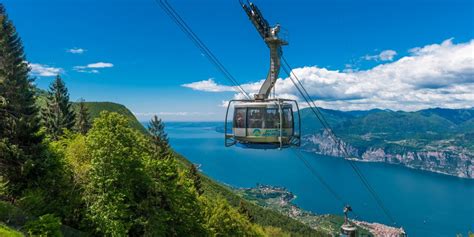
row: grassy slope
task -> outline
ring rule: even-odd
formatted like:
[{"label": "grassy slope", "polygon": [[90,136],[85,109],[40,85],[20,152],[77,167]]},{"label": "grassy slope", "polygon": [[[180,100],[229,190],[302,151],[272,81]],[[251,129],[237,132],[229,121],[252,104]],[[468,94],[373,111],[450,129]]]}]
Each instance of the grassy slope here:
[{"label": "grassy slope", "polygon": [[0,237],[20,237],[25,236],[20,232],[18,232],[18,231],[8,227],[0,223]]}]

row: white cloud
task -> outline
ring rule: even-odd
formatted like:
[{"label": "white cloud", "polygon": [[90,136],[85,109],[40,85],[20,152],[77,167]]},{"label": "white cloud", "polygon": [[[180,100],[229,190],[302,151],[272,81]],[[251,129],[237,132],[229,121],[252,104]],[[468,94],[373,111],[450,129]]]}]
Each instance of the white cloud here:
[{"label": "white cloud", "polygon": [[31,72],[30,70],[31,75],[36,76],[48,77],[55,76],[64,72],[65,71],[61,68],[52,67],[47,65],[41,64],[32,63],[28,63],[28,67],[29,65]]},{"label": "white cloud", "polygon": [[368,55],[364,56],[364,59],[367,60],[384,61],[393,61],[394,58],[397,54],[397,52],[393,50],[385,50],[380,53],[376,55]]},{"label": "white cloud", "polygon": [[[317,100],[316,104],[322,107],[345,110],[361,110],[375,108],[410,111],[433,107],[460,108],[473,107],[474,103],[474,40],[464,43],[454,44],[451,38],[439,44],[434,44],[409,50],[410,54],[393,62],[382,64],[368,70],[350,71],[331,70],[315,66],[298,68],[293,70],[312,97]],[[285,98],[300,98],[298,92],[289,78],[277,80],[276,88],[277,96]],[[249,93],[256,93],[259,88],[261,81],[242,85]],[[219,88],[222,86],[217,84],[213,88]],[[196,87],[192,89],[200,89]]]},{"label": "white cloud", "polygon": [[208,80],[204,80],[187,84],[184,84],[181,86],[189,88],[199,91],[212,92],[230,92],[235,91],[234,87],[231,86],[219,85],[215,82],[213,78],[209,78]]},{"label": "white cloud", "polygon": [[98,63],[94,63],[83,66],[75,66],[73,69],[78,72],[87,73],[91,73],[95,74],[99,73],[99,70],[96,69],[109,68],[110,68],[114,66],[112,63],[100,62],[96,62]]},{"label": "white cloud", "polygon": [[110,68],[114,66],[112,63],[99,62],[97,63],[88,64],[87,67],[88,68]]},{"label": "white cloud", "polygon": [[87,50],[80,48],[70,48],[72,49],[67,49],[66,52],[74,54],[82,54]]}]

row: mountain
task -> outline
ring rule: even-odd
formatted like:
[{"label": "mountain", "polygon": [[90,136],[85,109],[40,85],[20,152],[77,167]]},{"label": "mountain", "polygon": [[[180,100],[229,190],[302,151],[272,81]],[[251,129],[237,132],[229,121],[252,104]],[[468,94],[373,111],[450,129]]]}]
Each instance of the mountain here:
[{"label": "mountain", "polygon": [[[432,171],[461,177],[474,178],[474,108],[468,109],[452,109],[434,108],[411,112],[383,110],[378,109],[366,111],[341,111],[325,109],[320,109],[335,133],[342,139],[351,156],[360,160],[392,163],[414,168]],[[342,156],[310,109],[302,109],[303,148],[310,151],[325,155]]]}]

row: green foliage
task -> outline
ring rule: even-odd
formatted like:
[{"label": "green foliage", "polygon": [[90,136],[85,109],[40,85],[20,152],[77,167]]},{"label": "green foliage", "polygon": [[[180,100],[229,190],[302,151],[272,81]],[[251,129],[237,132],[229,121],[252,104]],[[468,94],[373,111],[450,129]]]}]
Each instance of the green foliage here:
[{"label": "green foliage", "polygon": [[[392,111],[386,110],[354,111],[345,112],[325,109],[320,109],[337,135],[341,137],[344,141],[357,148],[362,152],[369,148],[384,148],[386,152],[399,153],[410,151],[417,151],[426,147],[439,147],[438,141],[446,141],[446,146],[456,145],[467,148],[474,152],[474,144],[470,138],[470,134],[474,134],[474,109],[437,109],[428,109],[415,112]],[[303,134],[311,134],[318,133],[323,129],[312,113],[308,108],[301,111],[302,116]]]},{"label": "green foliage", "polygon": [[47,99],[47,105],[43,108],[41,112],[43,124],[45,127],[48,134],[53,140],[57,140],[64,132],[64,130],[72,130],[75,124],[75,114],[72,108],[72,105],[69,101],[69,94],[64,82],[59,75],[58,75],[54,81],[50,85],[48,94]]},{"label": "green foliage", "polygon": [[[219,197],[223,197],[233,208],[239,208],[241,202],[243,202],[248,211],[249,214],[252,218],[252,222],[261,226],[271,226],[282,229],[285,233],[290,233],[294,236],[324,236],[319,232],[298,221],[283,215],[273,210],[267,209],[247,201],[233,192],[231,189],[216,182],[210,178],[200,173],[201,181],[203,192],[203,196],[209,200],[213,200]],[[192,164],[182,156],[175,154],[176,159],[178,160],[181,167],[188,169]]]},{"label": "green foliage", "polygon": [[0,223],[8,223],[8,225],[17,229],[22,226],[30,219],[26,213],[22,210],[17,207],[14,206],[10,203],[2,201],[0,201]]},{"label": "green foliage", "polygon": [[84,102],[84,103],[88,110],[90,114],[91,119],[93,120],[97,118],[98,118],[103,111],[111,112],[115,112],[121,115],[126,117],[131,127],[139,131],[144,134],[148,135],[147,131],[143,126],[136,118],[130,110],[128,109],[123,105],[111,102]]},{"label": "green foliage", "polygon": [[148,156],[146,140],[143,136],[128,126],[129,122],[126,118],[116,113],[103,112],[96,120],[86,139],[86,145],[91,157],[91,166],[89,174],[89,182],[85,189],[85,198],[88,208],[88,216],[92,222],[96,224],[98,232],[106,235],[121,236],[128,234],[130,230],[141,224],[141,218],[137,216],[139,203],[146,198],[148,180],[141,160]]},{"label": "green foliage", "polygon": [[64,155],[65,161],[69,167],[72,171],[73,175],[74,183],[82,187],[87,181],[87,174],[90,169],[91,163],[91,158],[87,150],[86,139],[84,135],[79,134],[75,134],[63,139],[65,140],[59,140],[65,145],[64,150]]},{"label": "green foliage", "polygon": [[3,179],[0,175],[0,197],[2,197],[3,195],[3,197],[7,196],[8,192],[8,182],[3,180]]},{"label": "green foliage", "polygon": [[264,233],[265,231],[266,236],[277,237],[291,237],[291,234],[282,230],[283,229],[271,226],[265,226],[264,229]]},{"label": "green foliage", "polygon": [[47,153],[44,157],[42,167],[46,170],[41,180],[36,186],[25,189],[22,196],[18,200],[16,204],[24,210],[33,215],[40,216],[45,214],[52,213],[62,219],[64,223],[77,227],[79,222],[83,215],[81,211],[82,201],[80,195],[80,191],[73,182],[73,171],[65,164],[63,149],[61,142],[51,142],[48,147]]},{"label": "green foliage", "polygon": [[[131,127],[137,130],[146,135],[150,134],[145,128],[137,119],[130,110],[123,105],[111,102],[85,102],[84,100],[83,104],[89,115],[91,124],[95,118],[99,117],[101,112],[105,111],[118,113],[126,117],[129,121]],[[47,102],[48,92],[38,88],[33,88],[36,96],[36,103],[40,108],[45,109],[47,106]],[[80,106],[81,100],[77,103],[72,103],[74,111],[80,116]]]},{"label": "green foliage", "polygon": [[148,125],[148,131],[151,136],[152,141],[156,149],[156,152],[160,152],[163,153],[168,151],[169,147],[167,135],[165,131],[165,126],[161,119],[159,119],[155,114]]},{"label": "green foliage", "polygon": [[[147,226],[147,230],[160,229],[162,235],[169,236],[205,236],[207,232],[204,228],[204,218],[202,209],[202,205],[198,199],[192,180],[188,179],[189,175],[183,171],[179,171],[178,164],[172,155],[168,153],[165,157],[158,158],[154,156],[149,159],[145,160],[145,165],[148,175],[152,178],[151,189],[152,193],[150,198],[144,204],[149,213],[153,215],[152,219],[156,221]],[[159,220],[161,220],[161,226],[157,225]],[[160,209],[152,209],[157,207]]]},{"label": "green foliage", "polygon": [[82,98],[77,105],[78,108],[76,126],[76,131],[84,135],[87,133],[91,126],[90,115],[87,106],[86,107],[85,102]]},{"label": "green foliage", "polygon": [[22,190],[28,186],[34,184],[42,178],[41,171],[41,159],[42,147],[41,143],[42,137],[38,134],[39,126],[37,117],[38,113],[35,103],[34,93],[32,84],[28,74],[29,70],[21,41],[12,23],[9,19],[2,4],[0,4],[0,95],[4,103],[0,109],[0,173],[8,183],[8,196],[13,199],[21,195]]},{"label": "green foliage", "polygon": [[201,181],[201,178],[196,167],[196,165],[192,164],[189,169],[189,178],[192,180],[194,188],[195,188],[196,192],[200,195],[204,194],[203,193]]},{"label": "green foliage", "polygon": [[210,200],[203,198],[206,208],[206,225],[211,232],[211,235],[216,237],[223,236],[265,236],[264,232],[259,228],[251,223],[246,217],[242,215],[227,202],[223,197],[217,197],[212,200]]},{"label": "green foliage", "polygon": [[60,219],[51,214],[42,215],[39,219],[27,222],[25,226],[26,231],[27,231],[30,236],[49,237],[61,237],[62,235],[60,228],[61,227],[61,223]]}]

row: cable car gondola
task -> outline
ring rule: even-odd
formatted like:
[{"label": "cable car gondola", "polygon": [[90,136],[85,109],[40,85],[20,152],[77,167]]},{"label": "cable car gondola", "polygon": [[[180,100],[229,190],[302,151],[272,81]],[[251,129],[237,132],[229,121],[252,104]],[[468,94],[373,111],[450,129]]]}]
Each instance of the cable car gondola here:
[{"label": "cable car gondola", "polygon": [[[284,148],[294,146],[300,146],[301,123],[298,105],[296,101],[284,99],[269,99],[264,101],[246,100],[230,100],[227,108],[225,128],[225,145],[230,146],[237,144],[245,148],[257,148],[265,149]],[[228,124],[228,120],[229,108],[233,105],[234,111],[231,133],[229,133]],[[293,107],[297,108],[295,113]]]},{"label": "cable car gondola", "polygon": [[[246,4],[241,2],[242,7],[270,50],[270,69],[267,76],[258,93],[254,95],[254,99],[242,100],[230,100],[227,107],[225,122],[225,146],[231,146],[237,144],[246,148],[261,148],[265,149],[282,148],[296,146],[300,146],[301,122],[299,108],[297,101],[293,100],[277,98],[269,98],[271,91],[274,87],[280,70],[280,59],[282,54],[282,50],[281,46],[289,44],[279,36],[280,24],[270,28],[269,23],[264,19],[259,9],[252,3]],[[234,110],[231,133],[228,129],[228,121],[229,111],[232,106]]]}]

